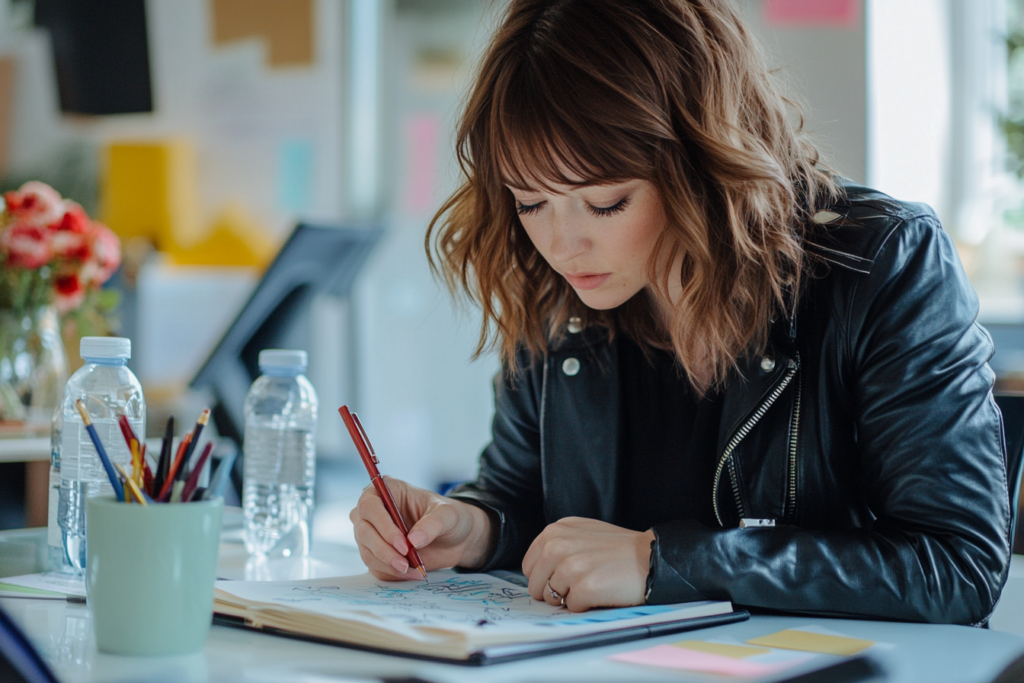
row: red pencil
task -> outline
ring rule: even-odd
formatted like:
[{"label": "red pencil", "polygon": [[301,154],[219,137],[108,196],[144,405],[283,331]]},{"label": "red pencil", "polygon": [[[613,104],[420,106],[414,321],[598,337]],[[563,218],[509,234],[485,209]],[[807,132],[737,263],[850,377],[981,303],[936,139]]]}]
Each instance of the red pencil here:
[{"label": "red pencil", "polygon": [[189,502],[190,497],[197,487],[200,476],[204,466],[211,453],[213,446],[213,442],[208,442],[203,450],[197,463],[193,468],[189,477],[183,488],[181,495],[181,502]]},{"label": "red pencil", "polygon": [[[402,517],[386,484],[376,466],[379,461],[376,457],[368,438],[356,414],[350,412],[347,406],[341,406],[339,411],[376,489],[393,521],[407,539],[409,531]],[[427,573],[419,556],[416,549],[407,541],[409,550],[407,556],[410,566],[418,570],[427,582]]]}]

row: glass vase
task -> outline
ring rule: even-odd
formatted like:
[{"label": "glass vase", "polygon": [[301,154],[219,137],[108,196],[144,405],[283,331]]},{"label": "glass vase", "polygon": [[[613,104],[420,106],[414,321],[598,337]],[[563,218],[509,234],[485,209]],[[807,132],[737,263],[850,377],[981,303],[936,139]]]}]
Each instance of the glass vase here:
[{"label": "glass vase", "polygon": [[30,428],[48,428],[53,410],[61,399],[68,374],[68,361],[61,337],[59,321],[56,309],[52,304],[26,312],[0,309],[0,422],[19,422]]}]

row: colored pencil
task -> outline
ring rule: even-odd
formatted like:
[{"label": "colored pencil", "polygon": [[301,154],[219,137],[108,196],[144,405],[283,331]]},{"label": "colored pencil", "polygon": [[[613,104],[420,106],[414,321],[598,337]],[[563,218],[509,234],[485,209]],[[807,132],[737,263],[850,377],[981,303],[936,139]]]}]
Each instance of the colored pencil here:
[{"label": "colored pencil", "polygon": [[163,483],[158,498],[159,502],[166,502],[169,498],[178,469],[182,466],[183,459],[192,435],[188,432],[179,444],[176,455],[172,463],[167,477]]},{"label": "colored pencil", "polygon": [[[193,436],[191,442],[185,455],[185,464],[190,463],[192,456],[198,445],[201,435],[206,424],[208,423],[210,415],[210,409],[206,408],[201,413],[192,432]],[[184,481],[189,476],[189,471],[178,471],[177,479]]]},{"label": "colored pencil", "polygon": [[161,445],[160,455],[157,464],[154,483],[154,492],[159,491],[162,487],[169,473],[173,448],[173,443],[175,423],[175,419],[172,414],[168,419]]},{"label": "colored pencil", "polygon": [[195,466],[193,467],[188,480],[185,484],[181,494],[181,502],[190,502],[194,492],[197,488],[198,482],[207,460],[212,452],[213,446],[213,442],[208,442]]},{"label": "colored pencil", "polygon": [[141,486],[143,481],[142,448],[140,441],[134,432],[126,415],[122,413],[118,418],[118,423],[132,458],[132,479],[136,484]]},{"label": "colored pencil", "polygon": [[114,463],[114,466],[123,480],[126,487],[126,491],[130,492],[132,498],[134,498],[136,502],[142,505],[147,505],[147,500],[143,493],[132,478],[130,478],[119,463]]},{"label": "colored pencil", "polygon": [[211,478],[209,485],[200,498],[200,500],[206,500],[223,497],[223,488],[230,479],[230,473],[237,456],[237,451],[233,451],[226,456],[222,458],[215,472]]},{"label": "colored pencil", "polygon": [[91,439],[118,500],[124,499],[125,492],[120,482],[96,430],[84,405],[81,399],[77,399],[75,404],[78,411],[82,418],[85,427]]}]

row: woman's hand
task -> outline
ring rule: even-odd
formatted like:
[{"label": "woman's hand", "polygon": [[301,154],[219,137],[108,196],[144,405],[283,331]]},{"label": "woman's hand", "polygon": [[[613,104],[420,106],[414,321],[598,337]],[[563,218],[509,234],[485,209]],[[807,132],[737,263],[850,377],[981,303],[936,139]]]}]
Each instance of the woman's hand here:
[{"label": "woman's hand", "polygon": [[523,570],[529,580],[529,592],[532,597],[558,606],[562,601],[551,594],[552,589],[565,599],[564,604],[574,613],[597,607],[617,607],[644,604],[653,531],[636,532],[596,520],[574,517],[568,517],[549,525],[535,540],[524,557]]},{"label": "woman's hand", "polygon": [[350,515],[361,557],[371,573],[381,580],[421,579],[419,573],[410,567],[406,557],[409,542],[415,547],[427,570],[454,566],[473,567],[483,566],[491,550],[491,528],[489,516],[480,508],[412,486],[402,481],[385,477],[389,489],[409,529],[408,542],[391,518],[373,485],[367,486]]}]

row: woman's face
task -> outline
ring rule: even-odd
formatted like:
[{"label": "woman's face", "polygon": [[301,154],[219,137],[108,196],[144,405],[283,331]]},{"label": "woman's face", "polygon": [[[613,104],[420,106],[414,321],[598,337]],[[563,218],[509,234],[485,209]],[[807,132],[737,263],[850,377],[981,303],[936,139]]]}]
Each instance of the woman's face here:
[{"label": "woman's face", "polygon": [[516,201],[516,208],[523,226],[536,248],[555,271],[565,278],[586,305],[594,309],[605,310],[617,307],[651,284],[648,275],[649,259],[665,224],[665,217],[659,193],[650,181],[635,179],[615,184],[580,186],[552,184],[553,190],[509,187]]}]

